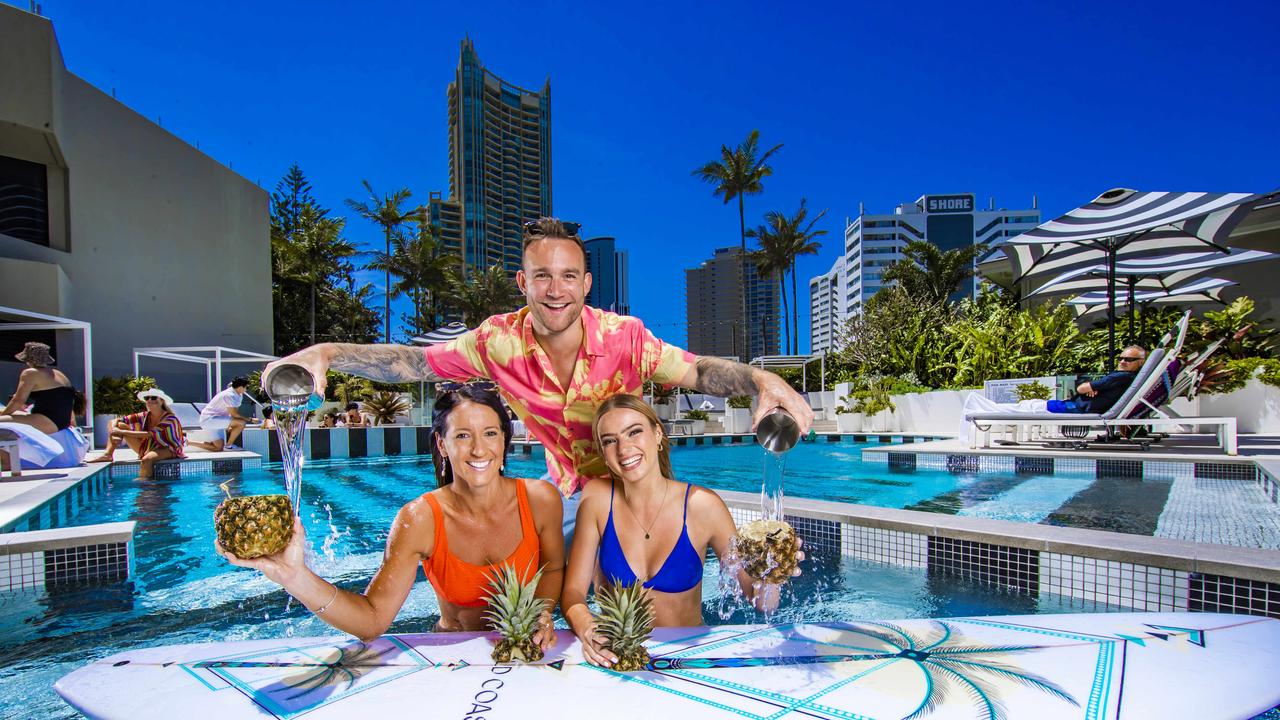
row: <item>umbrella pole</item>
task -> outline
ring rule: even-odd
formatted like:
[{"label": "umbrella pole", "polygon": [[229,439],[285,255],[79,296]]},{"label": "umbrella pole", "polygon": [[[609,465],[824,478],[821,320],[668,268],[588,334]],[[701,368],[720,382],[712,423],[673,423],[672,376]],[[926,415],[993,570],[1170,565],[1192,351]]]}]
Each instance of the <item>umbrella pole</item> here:
[{"label": "umbrella pole", "polygon": [[1109,243],[1106,249],[1108,266],[1107,283],[1108,307],[1108,348],[1107,365],[1111,370],[1115,370],[1115,284],[1117,248]]},{"label": "umbrella pole", "polygon": [[1134,328],[1135,320],[1134,316],[1137,311],[1135,303],[1135,292],[1136,276],[1130,276],[1127,281],[1128,287],[1128,308],[1129,312],[1128,325],[1128,337],[1127,342],[1131,344],[1136,342],[1135,327]]}]

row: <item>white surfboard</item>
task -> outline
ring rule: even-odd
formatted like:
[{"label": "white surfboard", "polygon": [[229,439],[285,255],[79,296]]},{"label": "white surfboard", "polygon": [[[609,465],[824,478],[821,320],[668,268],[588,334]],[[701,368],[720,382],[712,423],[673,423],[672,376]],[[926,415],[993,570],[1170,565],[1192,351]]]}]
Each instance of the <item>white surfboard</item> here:
[{"label": "white surfboard", "polygon": [[653,661],[644,672],[618,673],[585,664],[573,634],[561,631],[558,645],[534,665],[496,665],[491,659],[492,635],[475,633],[388,635],[366,645],[345,637],[319,637],[159,647],[117,654],[72,672],[55,685],[59,695],[90,718],[213,720],[240,718],[445,718],[451,720],[526,720],[532,718],[713,718],[722,720],[957,718],[1247,718],[1280,704],[1280,621],[1243,615],[1176,613],[1120,613],[953,618],[949,619],[660,629],[648,645]]}]

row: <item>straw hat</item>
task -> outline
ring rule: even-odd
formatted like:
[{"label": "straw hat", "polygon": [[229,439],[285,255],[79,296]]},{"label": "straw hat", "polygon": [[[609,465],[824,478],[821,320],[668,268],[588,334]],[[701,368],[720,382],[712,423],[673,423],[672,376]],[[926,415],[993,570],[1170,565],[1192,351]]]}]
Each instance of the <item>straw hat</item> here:
[{"label": "straw hat", "polygon": [[175,401],[163,391],[157,388],[151,388],[137,393],[137,398],[144,403],[147,397],[160,397],[166,406],[172,406]]},{"label": "straw hat", "polygon": [[31,341],[26,343],[23,350],[16,354],[15,358],[20,361],[38,367],[42,367],[50,365],[54,363],[54,359],[50,353],[50,346],[40,342]]}]

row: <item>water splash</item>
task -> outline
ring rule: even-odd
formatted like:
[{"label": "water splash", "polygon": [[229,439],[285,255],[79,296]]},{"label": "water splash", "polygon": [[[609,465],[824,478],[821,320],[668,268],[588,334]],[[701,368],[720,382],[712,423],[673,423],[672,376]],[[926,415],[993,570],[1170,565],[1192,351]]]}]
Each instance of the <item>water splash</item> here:
[{"label": "water splash", "polygon": [[305,460],[303,448],[310,395],[284,395],[272,399],[285,479],[285,489],[295,513],[299,511],[303,465]]}]

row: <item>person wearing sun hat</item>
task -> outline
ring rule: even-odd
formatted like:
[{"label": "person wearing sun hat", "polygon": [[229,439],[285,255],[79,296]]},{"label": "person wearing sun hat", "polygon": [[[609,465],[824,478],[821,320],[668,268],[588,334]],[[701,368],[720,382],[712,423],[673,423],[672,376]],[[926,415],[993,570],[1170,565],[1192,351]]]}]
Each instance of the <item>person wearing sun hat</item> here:
[{"label": "person wearing sun hat", "polygon": [[54,362],[49,345],[39,342],[27,342],[22,350],[14,357],[28,366],[20,373],[17,387],[9,402],[0,412],[0,422],[11,422],[29,425],[50,436],[71,425],[75,391],[66,375],[51,366]]},{"label": "person wearing sun hat", "polygon": [[141,464],[139,476],[144,479],[153,477],[155,463],[161,460],[184,457],[185,435],[180,421],[170,408],[174,400],[158,387],[137,392],[137,398],[145,404],[146,410],[119,418],[112,423],[108,444],[102,455],[90,462],[111,462],[116,449],[122,441],[137,453]]}]

